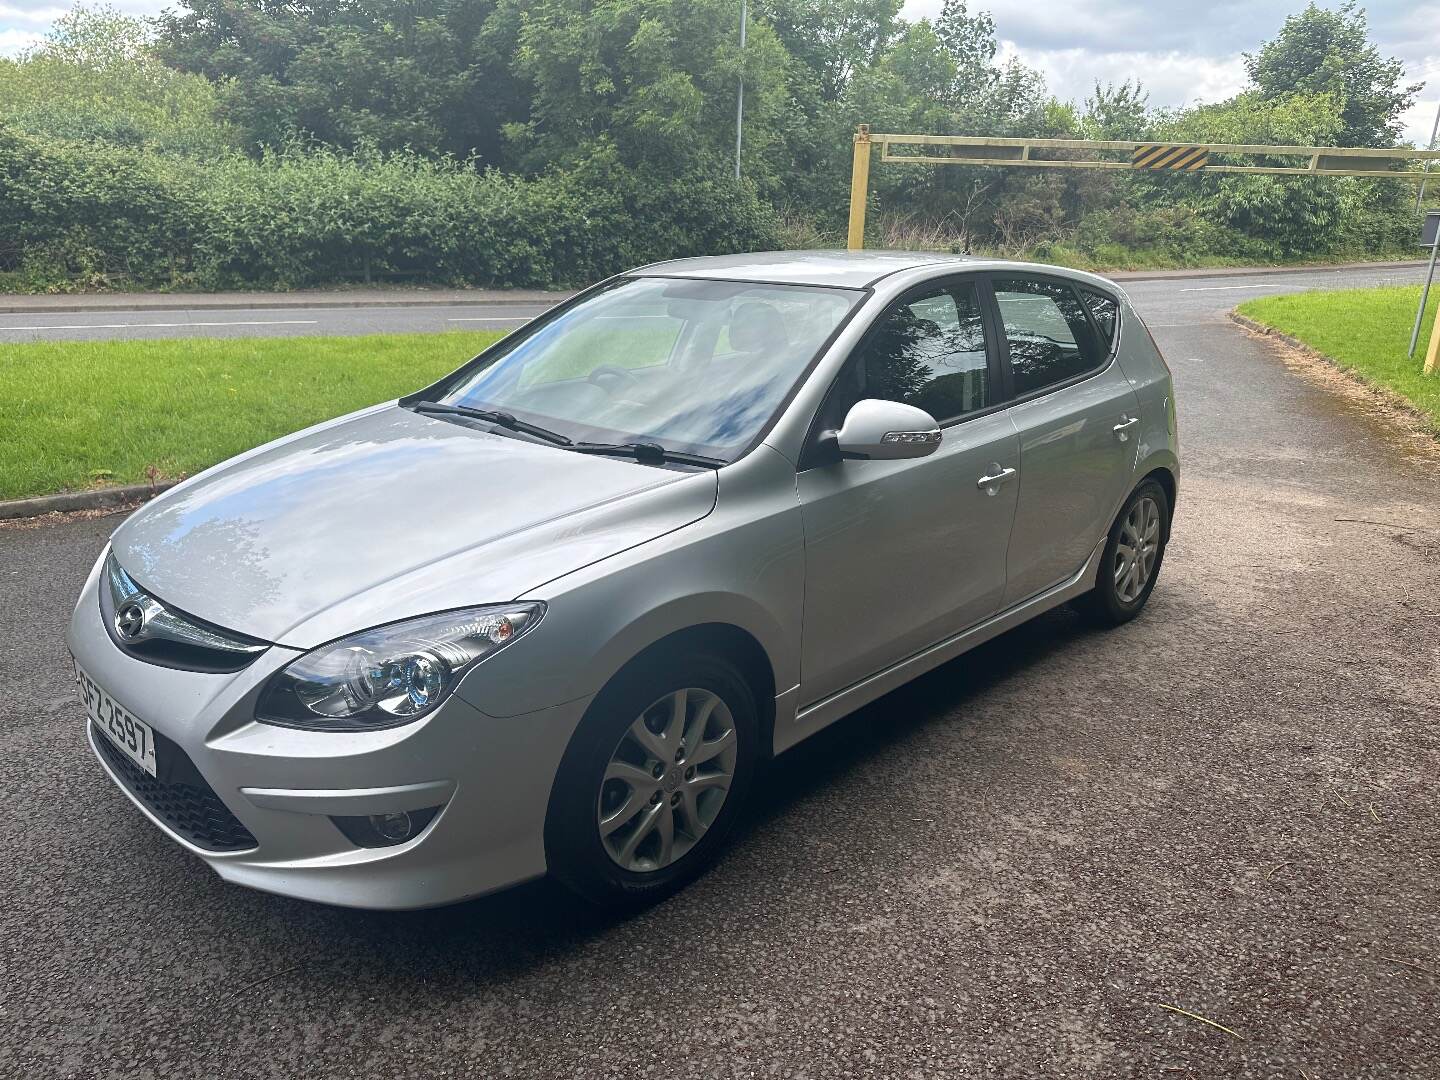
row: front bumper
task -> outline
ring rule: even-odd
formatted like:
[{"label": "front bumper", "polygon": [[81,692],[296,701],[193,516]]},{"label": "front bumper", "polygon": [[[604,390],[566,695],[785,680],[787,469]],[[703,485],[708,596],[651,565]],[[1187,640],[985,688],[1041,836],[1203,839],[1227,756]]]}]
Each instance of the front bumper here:
[{"label": "front bumper", "polygon": [[[382,731],[343,733],[301,731],[253,722],[255,701],[268,677],[300,653],[275,645],[239,673],[213,674],[163,668],[128,656],[115,645],[100,622],[98,563],[79,598],[67,635],[71,651],[82,668],[118,702],[174,745],[199,776],[189,776],[197,817],[233,815],[240,831],[199,832],[102,750],[103,734],[89,730],[92,749],[113,780],[156,825],[230,882],[298,898],[351,907],[401,909],[449,903],[503,888],[545,873],[543,831],[550,790],[565,748],[589,699],[509,718],[490,717],[453,694],[434,714],[414,724]],[[442,809],[416,837],[391,847],[361,847],[349,840],[330,818],[422,810],[437,805]],[[222,837],[232,850],[214,850],[214,836]],[[206,786],[223,807],[203,802]]]}]

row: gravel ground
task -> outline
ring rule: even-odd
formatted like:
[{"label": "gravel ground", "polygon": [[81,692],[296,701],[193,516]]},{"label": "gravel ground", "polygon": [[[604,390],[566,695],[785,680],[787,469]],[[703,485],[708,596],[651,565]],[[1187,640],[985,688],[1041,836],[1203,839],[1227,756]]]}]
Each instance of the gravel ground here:
[{"label": "gravel ground", "polygon": [[1146,616],[1114,633],[1086,632],[1067,611],[1048,615],[863,710],[776,762],[753,818],[720,867],[679,897],[627,923],[602,920],[543,883],[445,910],[395,915],[322,908],[227,887],[137,815],[88,757],[67,672],[61,629],[83,575],[118,516],[0,530],[2,725],[11,733],[0,769],[7,813],[0,817],[0,1075],[20,1077],[752,1077],[1434,1077],[1440,1074],[1440,729],[1440,460],[1431,441],[1394,433],[1358,402],[1333,395],[1221,317],[1238,294],[1153,281],[1130,288],[1177,373],[1186,458],[1174,541]]}]

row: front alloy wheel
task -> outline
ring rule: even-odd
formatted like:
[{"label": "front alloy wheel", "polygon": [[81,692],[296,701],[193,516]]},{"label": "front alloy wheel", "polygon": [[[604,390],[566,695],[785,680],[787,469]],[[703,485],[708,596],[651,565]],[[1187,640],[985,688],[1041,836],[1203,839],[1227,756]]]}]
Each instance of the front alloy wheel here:
[{"label": "front alloy wheel", "polygon": [[734,776],[737,742],[733,719],[723,701],[713,692],[699,688],[683,688],[665,696],[640,713],[617,743],[605,773],[598,800],[597,821],[602,842],[611,859],[625,870],[642,873],[661,869],[684,857],[711,827],[724,805]]},{"label": "front alloy wheel", "polygon": [[545,827],[547,863],[554,876],[590,901],[614,910],[633,910],[662,899],[697,876],[715,860],[743,804],[759,760],[759,722],[753,691],[741,670],[722,656],[665,651],[642,654],[595,698],[566,750],[553,787]]}]

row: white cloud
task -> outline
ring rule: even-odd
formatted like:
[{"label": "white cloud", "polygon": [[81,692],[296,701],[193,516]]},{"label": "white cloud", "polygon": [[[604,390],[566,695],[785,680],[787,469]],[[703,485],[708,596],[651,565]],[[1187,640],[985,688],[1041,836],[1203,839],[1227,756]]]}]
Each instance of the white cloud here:
[{"label": "white cloud", "polygon": [[[1278,33],[1286,18],[1303,8],[1302,0],[1212,0],[1204,4],[1158,3],[1153,0],[1028,0],[1023,4],[1009,4],[991,0],[968,0],[970,12],[990,11],[996,22],[997,35],[1033,49],[1081,48],[1098,52],[1179,52],[1213,56],[1232,56],[1251,49]],[[1364,4],[1371,34],[1383,51],[1412,64],[1425,55],[1440,52],[1440,0],[1371,0]],[[902,13],[908,18],[935,17],[944,0],[907,0]],[[1321,0],[1321,7],[1337,8],[1342,0]]]},{"label": "white cloud", "polygon": [[[22,21],[48,23],[68,11],[72,5],[58,4],[53,0],[3,0],[0,4],[0,25]],[[123,12],[140,15],[156,15],[165,8],[176,5],[168,0],[104,0],[103,6],[113,7]],[[102,6],[95,0],[86,0],[89,6]]]},{"label": "white cloud", "polygon": [[11,24],[18,23],[43,27],[47,26],[66,12],[66,8],[51,5],[45,6],[21,7],[6,3],[0,3],[0,24]]},{"label": "white cloud", "polygon": [[16,56],[25,49],[41,40],[41,35],[32,32],[7,28],[0,28],[0,56]]},{"label": "white cloud", "polygon": [[1423,98],[1419,100],[1403,116],[1409,139],[1418,147],[1424,148],[1428,145],[1435,122],[1437,111],[1440,107],[1440,97],[1435,96],[1435,90],[1440,89],[1440,85],[1432,84],[1431,96],[1427,99]]},{"label": "white cloud", "polygon": [[1218,58],[1174,51],[1162,52],[1100,52],[1077,48],[1054,50],[1029,49],[1013,41],[1002,41],[1003,52],[1042,72],[1052,93],[1065,100],[1083,101],[1093,90],[1096,83],[1118,83],[1138,78],[1156,105],[1190,105],[1216,102],[1234,95],[1245,85],[1246,75],[1240,55]]}]

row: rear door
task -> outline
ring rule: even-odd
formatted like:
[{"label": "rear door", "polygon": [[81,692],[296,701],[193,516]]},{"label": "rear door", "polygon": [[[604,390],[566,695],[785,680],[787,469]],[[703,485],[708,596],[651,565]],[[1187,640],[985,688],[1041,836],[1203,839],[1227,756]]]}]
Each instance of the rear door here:
[{"label": "rear door", "polygon": [[796,478],[805,532],[806,568],[802,655],[803,703],[820,700],[996,612],[1004,594],[1006,553],[1015,505],[1019,443],[1002,399],[998,346],[983,298],[983,284],[970,277],[929,283],[905,294],[881,314],[841,371],[816,422],[817,431],[836,430],[855,401],[871,398],[903,402],[927,410],[942,427],[942,442],[931,456],[909,460],[842,460],[813,443]]},{"label": "rear door", "polygon": [[1009,547],[1005,607],[1023,601],[1068,579],[1080,570],[1109,527],[1134,479],[1138,427],[1138,400],[1113,355],[1113,343],[1088,311],[1076,288],[1065,279],[1023,274],[991,275],[1008,391],[1013,403],[1008,410],[1021,444],[1017,510]]}]

